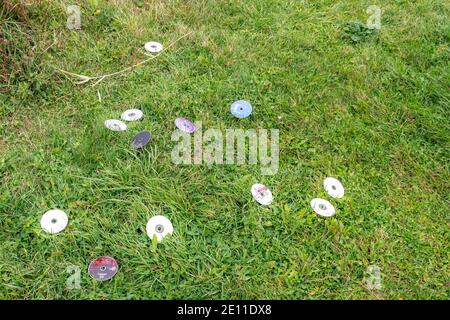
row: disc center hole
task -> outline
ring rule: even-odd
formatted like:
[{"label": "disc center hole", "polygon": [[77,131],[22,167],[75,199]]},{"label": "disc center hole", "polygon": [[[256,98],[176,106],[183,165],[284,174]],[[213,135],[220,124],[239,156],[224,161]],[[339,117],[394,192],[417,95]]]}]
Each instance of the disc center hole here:
[{"label": "disc center hole", "polygon": [[325,210],[326,208],[327,207],[323,204],[319,204],[319,208],[322,210]]},{"label": "disc center hole", "polygon": [[155,228],[156,232],[158,233],[162,233],[164,230],[164,226],[160,224],[158,224]]},{"label": "disc center hole", "polygon": [[333,186],[331,187],[334,191],[335,190],[337,189],[335,185],[331,185]]},{"label": "disc center hole", "polygon": [[57,223],[57,219],[55,218],[54,217],[51,221],[52,224],[56,224]]},{"label": "disc center hole", "polygon": [[106,267],[105,266],[101,266],[100,269],[101,271],[105,271],[106,269]]}]

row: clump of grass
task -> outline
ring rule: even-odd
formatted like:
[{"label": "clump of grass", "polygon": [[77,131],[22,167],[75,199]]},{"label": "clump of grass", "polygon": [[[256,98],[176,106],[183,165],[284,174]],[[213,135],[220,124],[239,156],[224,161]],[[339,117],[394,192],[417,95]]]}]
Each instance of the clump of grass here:
[{"label": "clump of grass", "polygon": [[342,38],[352,41],[353,43],[357,43],[365,41],[379,33],[379,30],[370,28],[365,24],[359,21],[350,21],[345,23],[341,26],[342,30]]},{"label": "clump of grass", "polygon": [[55,39],[50,39],[50,34],[46,28],[48,28],[36,23],[36,19],[42,18],[41,15],[45,15],[47,20],[51,16],[55,16],[54,11],[49,8],[58,9],[58,6],[47,2],[12,0],[7,0],[0,3],[0,92],[11,96],[11,101],[14,105],[21,104],[28,98],[33,97],[37,97],[44,92],[49,85],[49,73],[44,71],[45,67],[43,63],[44,54],[51,48],[54,43]]},{"label": "clump of grass", "polygon": [[29,21],[27,8],[24,2],[19,0],[2,0],[4,1],[0,4],[0,8],[7,13],[7,15],[16,20],[22,21],[23,22],[27,22]]},{"label": "clump of grass", "polygon": [[32,79],[38,67],[33,58],[35,45],[33,38],[31,29],[28,25],[28,15],[26,7],[21,2],[11,1],[4,1],[0,6],[0,54],[2,63],[0,65],[0,91],[4,93],[10,92],[18,96],[22,96],[27,92],[36,87],[28,81]]}]

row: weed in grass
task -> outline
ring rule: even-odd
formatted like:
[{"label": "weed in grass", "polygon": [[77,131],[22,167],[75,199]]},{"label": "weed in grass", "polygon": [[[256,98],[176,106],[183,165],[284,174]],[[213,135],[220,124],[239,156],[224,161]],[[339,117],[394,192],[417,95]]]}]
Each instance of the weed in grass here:
[{"label": "weed in grass", "polygon": [[357,21],[350,21],[352,22],[347,22],[341,26],[342,32],[342,38],[345,39],[350,40],[354,43],[357,43],[365,41],[379,34],[379,30],[374,28],[370,28],[365,24],[361,22]]}]

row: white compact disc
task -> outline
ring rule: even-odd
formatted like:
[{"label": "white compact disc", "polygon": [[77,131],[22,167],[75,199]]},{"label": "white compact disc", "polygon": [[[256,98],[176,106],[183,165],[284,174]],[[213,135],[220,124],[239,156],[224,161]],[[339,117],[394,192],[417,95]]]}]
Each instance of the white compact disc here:
[{"label": "white compact disc", "polygon": [[61,210],[57,209],[53,209],[44,213],[42,217],[40,222],[42,229],[49,233],[55,234],[60,232],[65,229],[68,223],[68,218],[65,212]]},{"label": "white compact disc", "polygon": [[324,187],[330,197],[335,198],[340,198],[344,196],[344,188],[341,182],[338,180],[332,177],[327,177],[324,181]]},{"label": "white compact disc", "polygon": [[125,121],[135,121],[139,120],[143,117],[143,113],[141,110],[137,109],[131,109],[124,111],[121,115],[121,119]]},{"label": "white compact disc", "polygon": [[104,122],[105,127],[113,131],[123,131],[127,130],[127,125],[123,122],[119,120],[113,119],[109,119]]},{"label": "white compact disc", "polygon": [[162,44],[158,42],[151,41],[146,43],[145,44],[145,50],[152,53],[157,53],[163,50],[163,46]]},{"label": "white compact disc", "polygon": [[149,219],[149,220],[146,226],[146,230],[147,234],[152,240],[155,235],[156,235],[158,243],[159,242],[161,242],[164,237],[168,235],[173,233],[173,226],[169,219],[164,216],[158,215]]},{"label": "white compact disc", "polygon": [[316,213],[321,216],[328,217],[332,217],[335,213],[335,209],[334,207],[331,203],[326,200],[318,198],[314,198],[311,202],[311,206],[315,212]]},{"label": "white compact disc", "polygon": [[273,200],[273,196],[271,192],[265,185],[259,184],[255,184],[251,187],[251,191],[252,195],[257,202],[263,205],[269,205],[271,204]]}]

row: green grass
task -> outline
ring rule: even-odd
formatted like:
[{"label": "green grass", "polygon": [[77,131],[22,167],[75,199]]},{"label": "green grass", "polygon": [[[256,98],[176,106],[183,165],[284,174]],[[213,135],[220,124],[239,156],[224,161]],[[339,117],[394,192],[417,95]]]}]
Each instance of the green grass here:
[{"label": "green grass", "polygon": [[[28,22],[1,11],[2,51],[8,60],[0,87],[0,298],[5,299],[174,299],[450,299],[449,231],[449,146],[450,5],[446,0],[376,2],[370,1],[262,1],[82,1],[82,31],[66,30],[66,6],[76,1],[33,2],[27,8]],[[280,130],[280,169],[275,176],[261,176],[258,165],[175,166],[171,160],[173,120],[180,116],[203,122],[203,128],[276,128]],[[190,30],[194,32],[155,60],[122,77],[105,80],[97,86],[75,85],[54,68],[91,75],[113,72],[143,59],[143,43],[154,39],[167,45]],[[327,197],[321,184],[326,176],[339,177],[346,189],[346,197],[334,202],[338,213],[329,220],[314,215],[308,203],[315,197]],[[382,30],[355,43],[342,36],[345,23],[367,20],[366,8],[374,3],[382,6]],[[117,259],[121,270],[112,281],[97,283],[85,272],[90,259],[107,254]],[[144,231],[147,220],[156,213],[170,217],[176,231],[155,249]],[[55,236],[44,233],[38,224],[42,214],[53,206],[65,210],[70,218],[67,230]],[[105,119],[119,117],[122,111],[132,107],[144,110],[145,120],[130,125],[128,132],[114,133],[102,127]],[[269,208],[260,207],[251,197],[250,185],[259,182],[268,185],[276,199]],[[239,121],[229,114],[229,104],[240,97],[251,101],[255,109],[251,117]],[[146,128],[154,135],[150,146],[141,155],[130,151],[128,145],[133,135]],[[76,265],[82,269],[81,290],[66,290],[66,266]],[[367,266],[379,265],[382,276],[382,290],[366,289]]]}]

